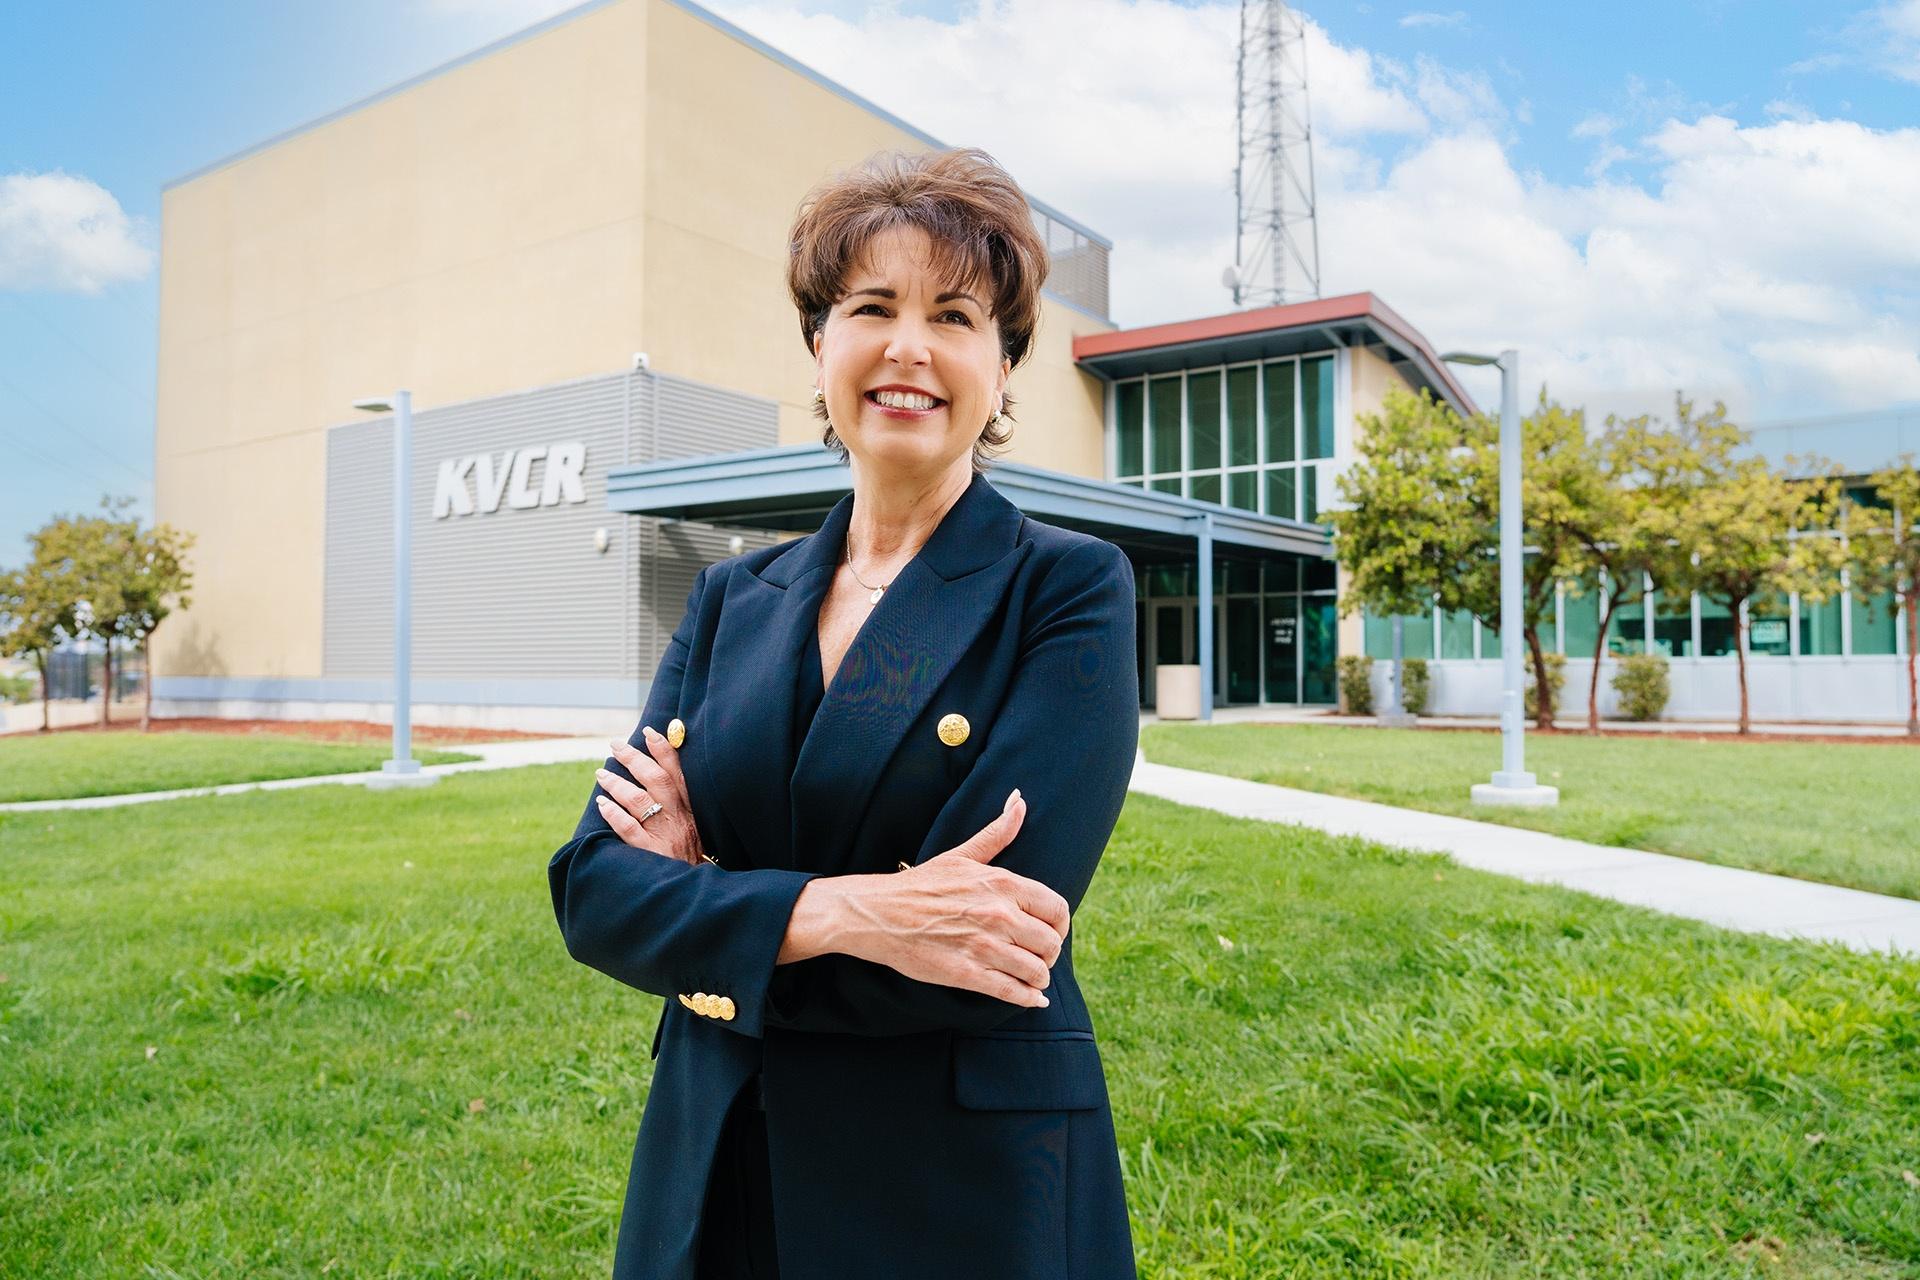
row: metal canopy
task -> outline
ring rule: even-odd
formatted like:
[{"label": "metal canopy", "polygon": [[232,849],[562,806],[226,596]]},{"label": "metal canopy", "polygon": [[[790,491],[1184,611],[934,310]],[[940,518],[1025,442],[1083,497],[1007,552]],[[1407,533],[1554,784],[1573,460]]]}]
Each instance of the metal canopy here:
[{"label": "metal canopy", "polygon": [[[1331,555],[1327,531],[1314,524],[1263,515],[1155,491],[1004,461],[994,464],[988,477],[998,491],[1030,517],[1111,540],[1140,562],[1193,558],[1195,537],[1208,525],[1215,548],[1326,558]],[[834,453],[814,443],[653,462],[609,471],[607,499],[610,511],[777,531],[811,532],[851,489],[851,473]]]}]

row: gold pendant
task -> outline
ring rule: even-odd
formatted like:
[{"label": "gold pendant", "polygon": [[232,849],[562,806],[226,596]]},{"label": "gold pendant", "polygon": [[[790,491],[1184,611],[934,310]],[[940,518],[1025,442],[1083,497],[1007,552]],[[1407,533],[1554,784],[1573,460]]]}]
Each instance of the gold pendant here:
[{"label": "gold pendant", "polygon": [[875,588],[870,594],[870,603],[876,604],[879,603],[884,593],[885,588]]}]

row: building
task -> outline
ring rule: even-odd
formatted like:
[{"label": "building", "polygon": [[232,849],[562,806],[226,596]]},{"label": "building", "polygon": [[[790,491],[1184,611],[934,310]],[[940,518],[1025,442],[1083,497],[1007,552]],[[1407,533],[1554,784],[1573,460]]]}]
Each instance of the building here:
[{"label": "building", "polygon": [[[686,0],[598,0],[170,183],[163,195],[156,516],[197,534],[194,602],[155,637],[157,714],[385,718],[391,695],[391,421],[353,413],[354,401],[405,385],[415,396],[413,700],[419,721],[626,732],[701,565],[806,532],[848,488],[848,473],[818,444],[808,361],[783,290],[784,239],[799,198],[818,180],[877,151],[943,144]],[[992,481],[1034,517],[1097,532],[1125,548],[1138,569],[1142,705],[1154,704],[1156,665],[1207,662],[1216,705],[1332,702],[1334,655],[1360,648],[1360,620],[1335,621],[1335,573],[1318,515],[1353,444],[1352,421],[1399,383],[1472,407],[1421,336],[1370,294],[1120,332],[1107,318],[1108,240],[1037,197],[1030,201],[1055,259],[1034,353],[1013,379],[1021,423]]]},{"label": "building", "polygon": [[[1844,572],[1831,595],[1817,603],[1795,594],[1747,602],[1750,713],[1755,720],[1906,723],[1905,633],[1895,595],[1856,592]],[[1735,620],[1723,604],[1696,594],[1668,595],[1644,580],[1610,618],[1598,692],[1601,716],[1616,715],[1618,700],[1609,683],[1619,657],[1650,651],[1668,658],[1671,696],[1663,719],[1716,721],[1735,718],[1739,704]],[[1753,429],[1748,451],[1783,469],[1815,455],[1838,465],[1856,495],[1866,477],[1906,456],[1920,456],[1920,408],[1773,422]],[[1431,660],[1427,712],[1442,715],[1497,715],[1501,676],[1497,637],[1468,614],[1436,609],[1403,625],[1403,655]],[[1599,623],[1596,593],[1563,585],[1557,593],[1555,619],[1542,632],[1543,647],[1567,659],[1561,718],[1574,720],[1585,713]],[[1377,660],[1376,685],[1383,681],[1391,652],[1391,619],[1366,616],[1363,650]]]}]

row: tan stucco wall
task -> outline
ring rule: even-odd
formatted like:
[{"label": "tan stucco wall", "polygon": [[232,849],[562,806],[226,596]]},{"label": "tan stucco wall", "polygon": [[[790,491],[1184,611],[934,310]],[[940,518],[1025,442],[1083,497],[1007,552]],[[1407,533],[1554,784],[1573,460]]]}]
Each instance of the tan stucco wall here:
[{"label": "tan stucco wall", "polygon": [[[196,533],[194,603],[155,635],[157,674],[310,677],[322,674],[325,429],[352,418],[351,401],[409,386],[417,409],[626,368],[634,351],[647,351],[656,370],[778,400],[783,443],[817,440],[808,408],[812,370],[783,291],[783,246],[796,204],[815,182],[881,148],[922,149],[920,140],[664,0],[623,0],[466,63],[166,191],[163,197],[155,516]],[[1111,327],[1049,302],[1033,362],[1014,377],[1021,403],[1012,459],[1099,477],[1102,452],[1099,384],[1071,364],[1071,335]]]}]

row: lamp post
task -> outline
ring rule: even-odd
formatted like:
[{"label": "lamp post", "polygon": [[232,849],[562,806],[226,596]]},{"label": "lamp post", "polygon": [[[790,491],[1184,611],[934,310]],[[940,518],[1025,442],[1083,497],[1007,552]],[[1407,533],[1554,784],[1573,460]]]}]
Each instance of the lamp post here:
[{"label": "lamp post", "polygon": [[1524,623],[1523,589],[1522,441],[1518,410],[1518,351],[1506,348],[1497,356],[1460,352],[1443,355],[1443,361],[1474,366],[1496,365],[1501,370],[1501,395],[1499,487],[1499,552],[1502,676],[1502,768],[1493,774],[1491,782],[1472,785],[1471,800],[1480,804],[1545,808],[1558,804],[1558,788],[1540,785],[1524,765],[1524,709],[1521,640]]},{"label": "lamp post", "polygon": [[393,608],[394,622],[394,680],[392,758],[382,763],[381,773],[367,783],[372,788],[431,785],[437,776],[423,773],[419,762],[412,757],[410,724],[411,578],[411,392],[402,388],[390,398],[369,398],[354,402],[354,407],[361,411],[393,414],[393,492],[394,554]]}]

